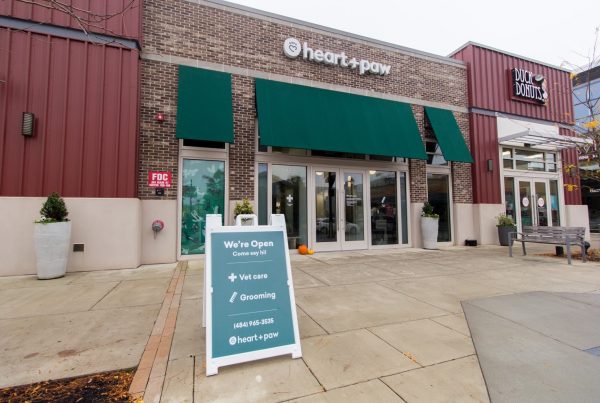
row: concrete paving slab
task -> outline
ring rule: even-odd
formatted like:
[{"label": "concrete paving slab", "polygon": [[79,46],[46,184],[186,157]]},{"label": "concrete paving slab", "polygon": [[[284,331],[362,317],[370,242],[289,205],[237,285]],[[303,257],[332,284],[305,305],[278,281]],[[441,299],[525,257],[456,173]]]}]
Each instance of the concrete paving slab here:
[{"label": "concrete paving slab", "polygon": [[115,308],[125,306],[140,306],[145,305],[158,304],[162,302],[166,291],[169,285],[171,278],[161,277],[159,278],[136,280],[122,281],[96,304],[93,308],[94,310],[101,309]]},{"label": "concrete paving slab", "polygon": [[75,273],[67,273],[66,276],[49,280],[38,280],[37,276],[33,275],[21,276],[0,277],[0,290],[6,289],[17,288],[50,287],[52,286],[67,285],[75,281],[80,277],[87,273],[77,272]]},{"label": "concrete paving slab", "polygon": [[511,293],[535,291],[549,291],[558,290],[579,292],[588,291],[596,286],[577,282],[559,279],[555,278],[544,271],[524,269],[517,270],[513,269],[497,270],[492,270],[484,272],[469,273],[460,275],[456,277],[463,280],[503,289]]},{"label": "concrete paving slab", "polygon": [[336,389],[321,393],[316,394],[292,401],[300,403],[345,403],[349,402],[360,403],[385,402],[402,402],[404,401],[386,385],[379,380],[372,380],[370,381]]},{"label": "concrete paving slab", "polygon": [[533,292],[469,301],[470,304],[502,317],[557,340],[579,349],[583,350],[600,345],[600,306],[595,306],[576,301],[545,292]]},{"label": "concrete paving slab", "polygon": [[108,282],[132,280],[151,279],[149,278],[171,277],[176,266],[176,262],[172,264],[148,265],[140,266],[139,268],[129,269],[104,270],[98,271],[85,272],[74,281],[74,283],[87,283]]},{"label": "concrete paving slab", "polygon": [[418,367],[419,366],[381,339],[365,329],[309,338],[302,341],[303,357],[313,373],[326,390],[349,385],[404,371]]},{"label": "concrete paving slab", "polygon": [[159,309],[161,305],[148,305],[141,307],[132,307],[51,315],[42,315],[26,318],[0,320],[1,359],[0,366],[0,387],[31,383],[51,379],[70,377],[110,370],[136,367],[144,349]]},{"label": "concrete paving slab", "polygon": [[188,261],[188,267],[186,271],[187,275],[192,275],[203,274],[205,264],[205,260],[203,256],[199,259],[193,260]]},{"label": "concrete paving slab", "polygon": [[323,391],[323,389],[308,368],[302,359],[292,359],[286,356],[220,368],[218,375],[206,377],[204,367],[200,360],[196,360],[194,402],[278,402],[292,399]]},{"label": "concrete paving slab", "polygon": [[169,360],[166,373],[164,380],[164,383],[160,401],[162,403],[190,403],[194,401],[194,396],[193,392],[194,388],[194,357],[188,357],[175,360]]},{"label": "concrete paving slab", "polygon": [[600,307],[600,294],[594,293],[552,293],[555,295],[565,298],[573,300],[579,302]]},{"label": "concrete paving slab", "polygon": [[182,299],[192,299],[203,298],[203,294],[204,280],[203,274],[195,274],[193,275],[186,275],[185,281],[183,287],[182,295]]},{"label": "concrete paving slab", "polygon": [[470,337],[470,331],[466,320],[463,313],[457,314],[437,317],[430,319],[440,324],[456,331],[462,334]]},{"label": "concrete paving slab", "polygon": [[21,288],[15,288],[0,290],[0,319],[14,318],[65,313],[70,312],[85,311],[90,309],[107,294],[119,284],[116,282],[102,282],[89,284],[84,287],[77,285],[67,285],[43,287]]},{"label": "concrete paving slab", "polygon": [[[600,373],[600,359],[596,357],[541,334],[522,325],[492,313],[466,301],[463,306],[492,402],[496,403],[521,401],[528,402],[597,402],[600,391],[600,385],[597,374]],[[521,305],[521,309],[528,308]]]},{"label": "concrete paving slab", "polygon": [[397,375],[382,378],[382,380],[408,403],[448,403],[489,402],[484,381],[475,356],[468,357],[402,373]]},{"label": "concrete paving slab", "polygon": [[196,356],[198,360],[201,360],[205,353],[205,328],[202,327],[202,299],[183,299],[180,304],[169,360],[189,358],[192,355]]},{"label": "concrete paving slab", "polygon": [[322,287],[301,289],[296,291],[296,303],[322,327],[329,332],[335,332],[419,319],[436,316],[446,315],[446,312],[378,284],[359,284],[353,285]]},{"label": "concrete paving slab", "polygon": [[462,279],[458,279],[453,276],[438,276],[418,279],[411,279],[387,282],[385,286],[417,299],[449,312],[456,313],[462,313],[460,302],[464,300],[508,293],[508,291],[488,285],[472,282]]},{"label": "concrete paving slab", "polygon": [[383,269],[398,276],[400,278],[409,278],[413,277],[415,278],[436,276],[462,272],[460,269],[447,267],[439,263],[421,260],[410,260],[408,261],[399,261],[395,262],[389,261],[374,262],[371,264],[375,267]]},{"label": "concrete paving slab", "polygon": [[295,267],[292,271],[292,277],[295,289],[323,286],[326,285],[325,284],[309,274],[308,274],[301,269],[295,269]]},{"label": "concrete paving slab", "polygon": [[310,275],[324,283],[330,285],[339,285],[363,283],[371,282],[384,281],[397,278],[395,274],[385,270],[373,267],[369,265],[352,263],[351,264],[331,266],[323,268],[314,269],[310,271]]},{"label": "concrete paving slab", "polygon": [[299,331],[301,339],[315,336],[320,335],[327,334],[327,332],[306,314],[301,308],[297,307],[297,312]]},{"label": "concrete paving slab", "polygon": [[408,357],[416,361],[422,366],[426,366],[475,354],[474,348],[470,338],[449,328],[428,319],[420,320],[371,328],[369,330],[403,353]]}]

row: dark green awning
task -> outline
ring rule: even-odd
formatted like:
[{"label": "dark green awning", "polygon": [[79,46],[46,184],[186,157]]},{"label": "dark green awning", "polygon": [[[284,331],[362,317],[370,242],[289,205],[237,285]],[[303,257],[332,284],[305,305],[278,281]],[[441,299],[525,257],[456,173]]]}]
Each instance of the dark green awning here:
[{"label": "dark green awning", "polygon": [[256,79],[256,91],[260,136],[260,143],[264,145],[317,150],[426,159],[426,153],[410,105],[399,102],[267,80]]},{"label": "dark green awning", "polygon": [[178,101],[176,133],[176,138],[232,143],[234,139],[232,104],[231,74],[207,70],[179,65]]},{"label": "dark green awning", "polygon": [[429,107],[425,107],[425,112],[430,122],[441,149],[443,155],[445,160],[450,161],[473,163],[473,160],[465,141],[452,112],[448,110]]}]

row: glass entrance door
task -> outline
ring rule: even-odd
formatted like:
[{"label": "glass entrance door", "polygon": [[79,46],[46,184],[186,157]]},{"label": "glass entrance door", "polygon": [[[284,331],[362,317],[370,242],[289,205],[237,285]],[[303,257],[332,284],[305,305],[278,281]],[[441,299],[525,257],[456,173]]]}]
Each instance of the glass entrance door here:
[{"label": "glass entrance door", "polygon": [[314,229],[315,249],[320,251],[358,249],[367,247],[365,228],[365,190],[364,173],[360,171],[333,169],[325,169],[315,168],[314,173],[315,199],[315,214]]},{"label": "glass entrance door", "polygon": [[519,194],[518,205],[519,212],[518,214],[519,220],[518,224],[521,229],[524,226],[552,226],[552,215],[547,214],[549,210],[548,203],[548,181],[544,180],[530,179],[518,179],[518,196]]}]

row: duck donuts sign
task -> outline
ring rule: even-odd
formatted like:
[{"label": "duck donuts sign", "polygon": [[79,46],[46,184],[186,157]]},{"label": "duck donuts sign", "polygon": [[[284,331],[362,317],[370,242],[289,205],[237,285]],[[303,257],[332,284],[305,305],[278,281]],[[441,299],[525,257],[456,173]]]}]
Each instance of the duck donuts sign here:
[{"label": "duck donuts sign", "polygon": [[382,63],[370,61],[365,59],[361,59],[351,58],[343,52],[333,52],[309,47],[308,42],[301,44],[299,40],[295,38],[287,38],[284,42],[283,47],[283,51],[286,57],[294,59],[300,57],[305,60],[332,66],[337,66],[354,70],[358,69],[360,75],[370,74],[384,76],[389,75],[391,70],[391,66]]},{"label": "duck donuts sign", "polygon": [[545,77],[540,74],[535,74],[530,71],[523,69],[514,68],[511,70],[512,84],[512,96],[521,100],[525,100],[541,104],[545,104],[547,102],[548,96]]}]

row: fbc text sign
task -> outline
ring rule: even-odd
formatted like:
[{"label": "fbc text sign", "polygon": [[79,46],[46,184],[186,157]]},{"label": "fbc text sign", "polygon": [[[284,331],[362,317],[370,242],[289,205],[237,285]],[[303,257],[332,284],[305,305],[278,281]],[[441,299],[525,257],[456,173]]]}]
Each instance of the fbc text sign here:
[{"label": "fbc text sign", "polygon": [[207,298],[206,322],[207,358],[207,375],[216,374],[220,366],[291,353],[294,358],[301,357],[296,313],[286,237],[285,227],[266,226],[207,227],[207,278],[205,294]]},{"label": "fbc text sign", "polygon": [[151,187],[166,188],[170,188],[172,183],[172,172],[152,171],[148,171],[148,186]]}]

